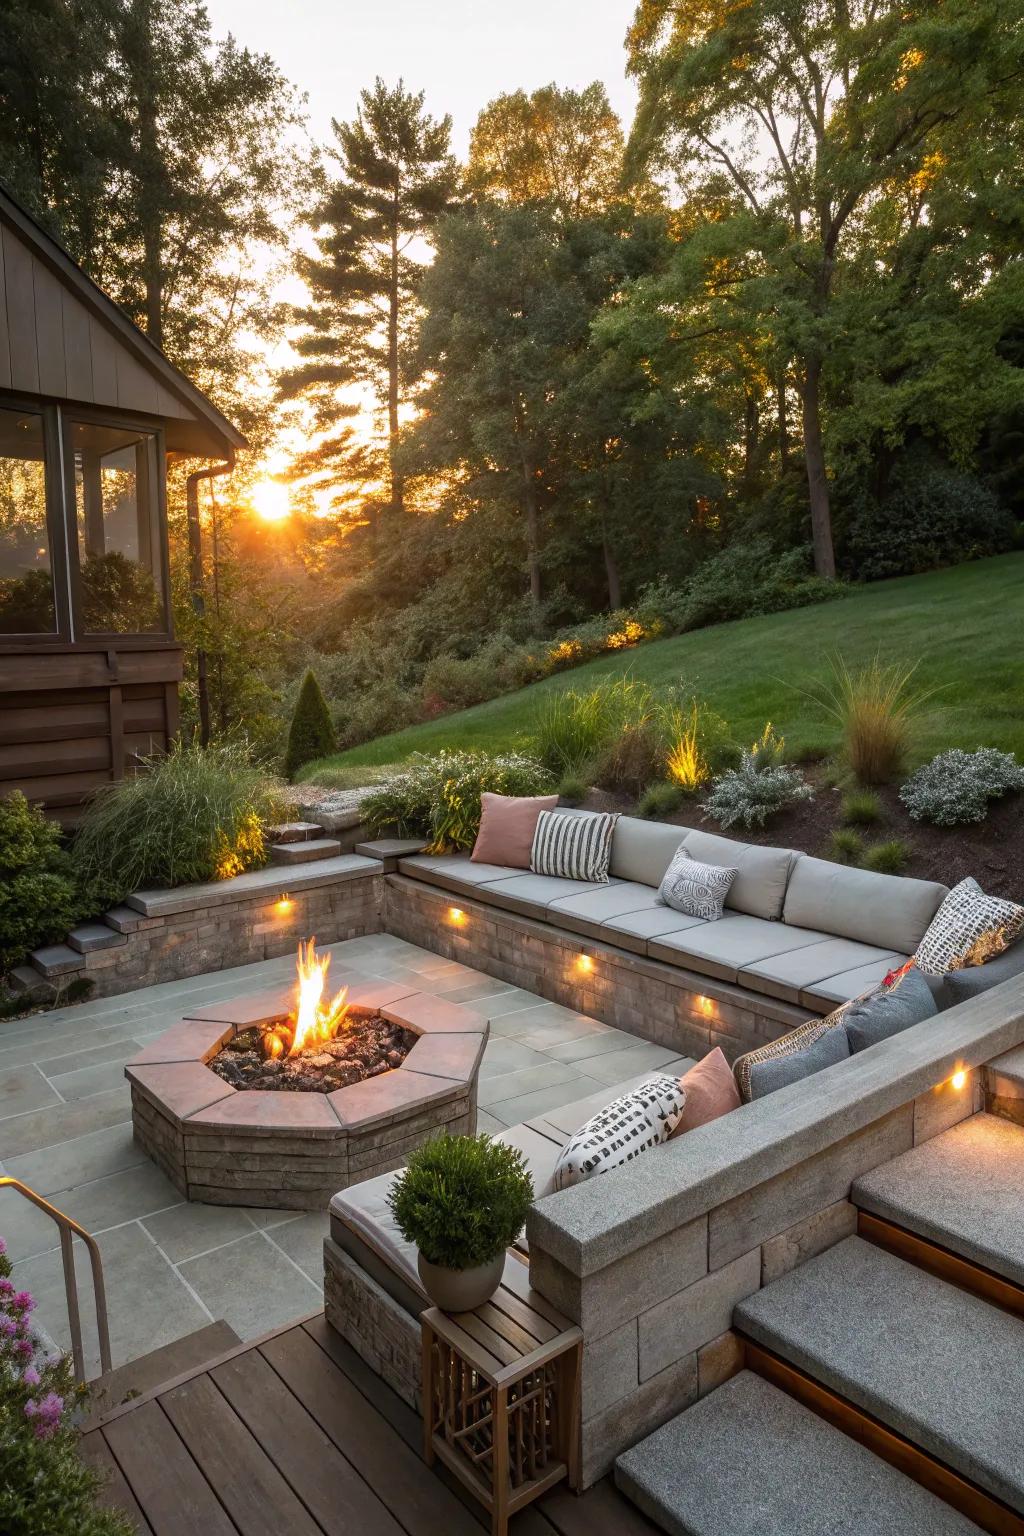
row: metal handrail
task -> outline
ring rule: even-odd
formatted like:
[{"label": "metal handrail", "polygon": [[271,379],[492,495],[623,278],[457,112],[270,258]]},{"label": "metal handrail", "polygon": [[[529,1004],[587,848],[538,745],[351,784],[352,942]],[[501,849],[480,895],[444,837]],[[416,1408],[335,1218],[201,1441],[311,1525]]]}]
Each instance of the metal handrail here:
[{"label": "metal handrail", "polygon": [[111,1369],[111,1355],[105,1289],[100,1252],[96,1240],[75,1221],[19,1180],[9,1176],[0,1176],[0,1188],[12,1187],[50,1217],[59,1227],[62,1258],[70,1327],[75,1379],[84,1384],[86,1379],[73,1245],[73,1237],[78,1236],[86,1245],[90,1257],[96,1313],[101,1369],[105,1373]]}]

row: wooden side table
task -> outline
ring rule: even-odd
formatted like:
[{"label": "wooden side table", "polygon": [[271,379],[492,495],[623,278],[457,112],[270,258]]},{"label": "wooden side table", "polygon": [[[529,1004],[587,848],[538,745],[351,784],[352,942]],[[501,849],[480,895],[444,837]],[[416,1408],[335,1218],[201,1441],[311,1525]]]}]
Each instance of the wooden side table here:
[{"label": "wooden side table", "polygon": [[579,1488],[579,1422],[581,1331],[530,1288],[525,1264],[509,1255],[500,1288],[491,1300],[473,1312],[451,1315],[432,1307],[422,1314],[424,1453],[429,1466],[438,1457],[474,1494],[491,1514],[492,1536],[507,1536],[508,1518],[565,1477],[573,1489]]}]

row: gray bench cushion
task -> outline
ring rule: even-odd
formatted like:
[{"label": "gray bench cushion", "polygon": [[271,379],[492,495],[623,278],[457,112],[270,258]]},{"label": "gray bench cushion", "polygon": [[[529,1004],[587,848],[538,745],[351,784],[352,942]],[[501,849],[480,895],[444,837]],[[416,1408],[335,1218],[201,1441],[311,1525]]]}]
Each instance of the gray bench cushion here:
[{"label": "gray bench cushion", "polygon": [[681,933],[685,930],[703,925],[705,920],[683,914],[655,901],[653,890],[649,907],[606,920],[601,929],[601,937],[609,943],[641,955],[648,955],[650,940],[666,935]]},{"label": "gray bench cushion", "polygon": [[752,963],[745,968],[742,981],[754,990],[798,1004],[805,990],[829,978],[857,970],[865,966],[885,963],[881,975],[903,964],[905,957],[893,951],[857,943],[851,939],[825,939]]},{"label": "gray bench cushion", "polygon": [[689,834],[689,829],[622,815],[616,824],[612,840],[610,874],[616,877],[658,888],[673,856]]},{"label": "gray bench cushion", "polygon": [[488,882],[476,890],[479,898],[489,904],[524,915],[543,919],[549,917],[548,908],[551,903],[562,898],[609,890],[609,886],[603,883],[578,881],[553,876],[518,873],[516,877]]},{"label": "gray bench cushion", "polygon": [[764,919],[728,912],[720,920],[651,941],[648,951],[652,957],[688,967],[707,975],[734,982],[751,963],[814,943],[821,936],[813,931],[792,928]]},{"label": "gray bench cushion", "polygon": [[810,984],[801,991],[800,1001],[803,1006],[825,1013],[832,1011],[836,1005],[859,996],[870,988],[881,983],[890,970],[897,969],[904,963],[906,957],[896,956],[891,959],[878,960]]},{"label": "gray bench cushion", "polygon": [[784,922],[909,955],[913,954],[949,889],[939,883],[877,873],[804,856],[797,861],[791,876],[784,906]]},{"label": "gray bench cushion", "polygon": [[609,920],[637,912],[657,911],[663,912],[667,909],[656,901],[656,892],[646,885],[630,881],[621,881],[591,890],[557,898],[549,904],[548,918],[561,927],[593,937],[602,937],[602,925]]},{"label": "gray bench cushion", "polygon": [[725,902],[727,909],[768,920],[781,919],[790,874],[794,864],[801,856],[794,850],[743,843],[695,829],[688,833],[685,840],[687,854],[698,861],[723,867],[737,867],[738,873],[731,886]]},{"label": "gray bench cushion", "polygon": [[472,862],[467,854],[447,855],[421,855],[400,859],[398,868],[402,873],[457,892],[469,892],[475,887],[520,875],[523,871],[512,867]]},{"label": "gray bench cushion", "polygon": [[400,1170],[395,1170],[347,1188],[334,1195],[330,1203],[332,1230],[344,1240],[343,1234],[338,1234],[338,1226],[348,1229],[389,1269],[396,1275],[407,1289],[426,1303],[426,1294],[419,1279],[416,1246],[403,1238],[385,1198]]}]

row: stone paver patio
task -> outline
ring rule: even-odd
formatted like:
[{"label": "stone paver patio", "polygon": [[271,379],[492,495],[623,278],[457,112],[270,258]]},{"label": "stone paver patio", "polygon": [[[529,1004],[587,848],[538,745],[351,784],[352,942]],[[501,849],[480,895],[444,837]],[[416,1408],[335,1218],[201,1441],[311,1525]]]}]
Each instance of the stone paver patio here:
[{"label": "stone paver patio", "polygon": [[[0,1025],[0,1168],[37,1190],[99,1237],[104,1263],[115,1366],[223,1317],[244,1339],[320,1307],[326,1214],[188,1204],[133,1140],[129,1089],[123,1064],[189,1010],[285,980],[294,972],[294,957],[286,957],[159,986]],[[479,1077],[479,1129],[493,1132],[672,1061],[675,1054],[391,936],[375,935],[331,946],[333,983],[381,979],[411,982],[420,991],[478,1007],[492,1022]],[[37,1322],[63,1348],[69,1344],[57,1228],[13,1191],[0,1189],[0,1230],[15,1263],[15,1279],[38,1298]],[[88,1369],[98,1371],[87,1260],[76,1244]]]}]

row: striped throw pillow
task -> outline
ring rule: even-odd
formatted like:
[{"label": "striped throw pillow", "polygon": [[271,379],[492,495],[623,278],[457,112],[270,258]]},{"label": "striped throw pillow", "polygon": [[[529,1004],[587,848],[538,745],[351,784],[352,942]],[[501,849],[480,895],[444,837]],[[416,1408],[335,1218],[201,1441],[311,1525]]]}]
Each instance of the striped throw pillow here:
[{"label": "striped throw pillow", "polygon": [[612,834],[619,815],[612,813],[589,813],[569,814],[548,810],[540,815],[533,840],[530,865],[532,873],[597,883],[608,883]]}]

